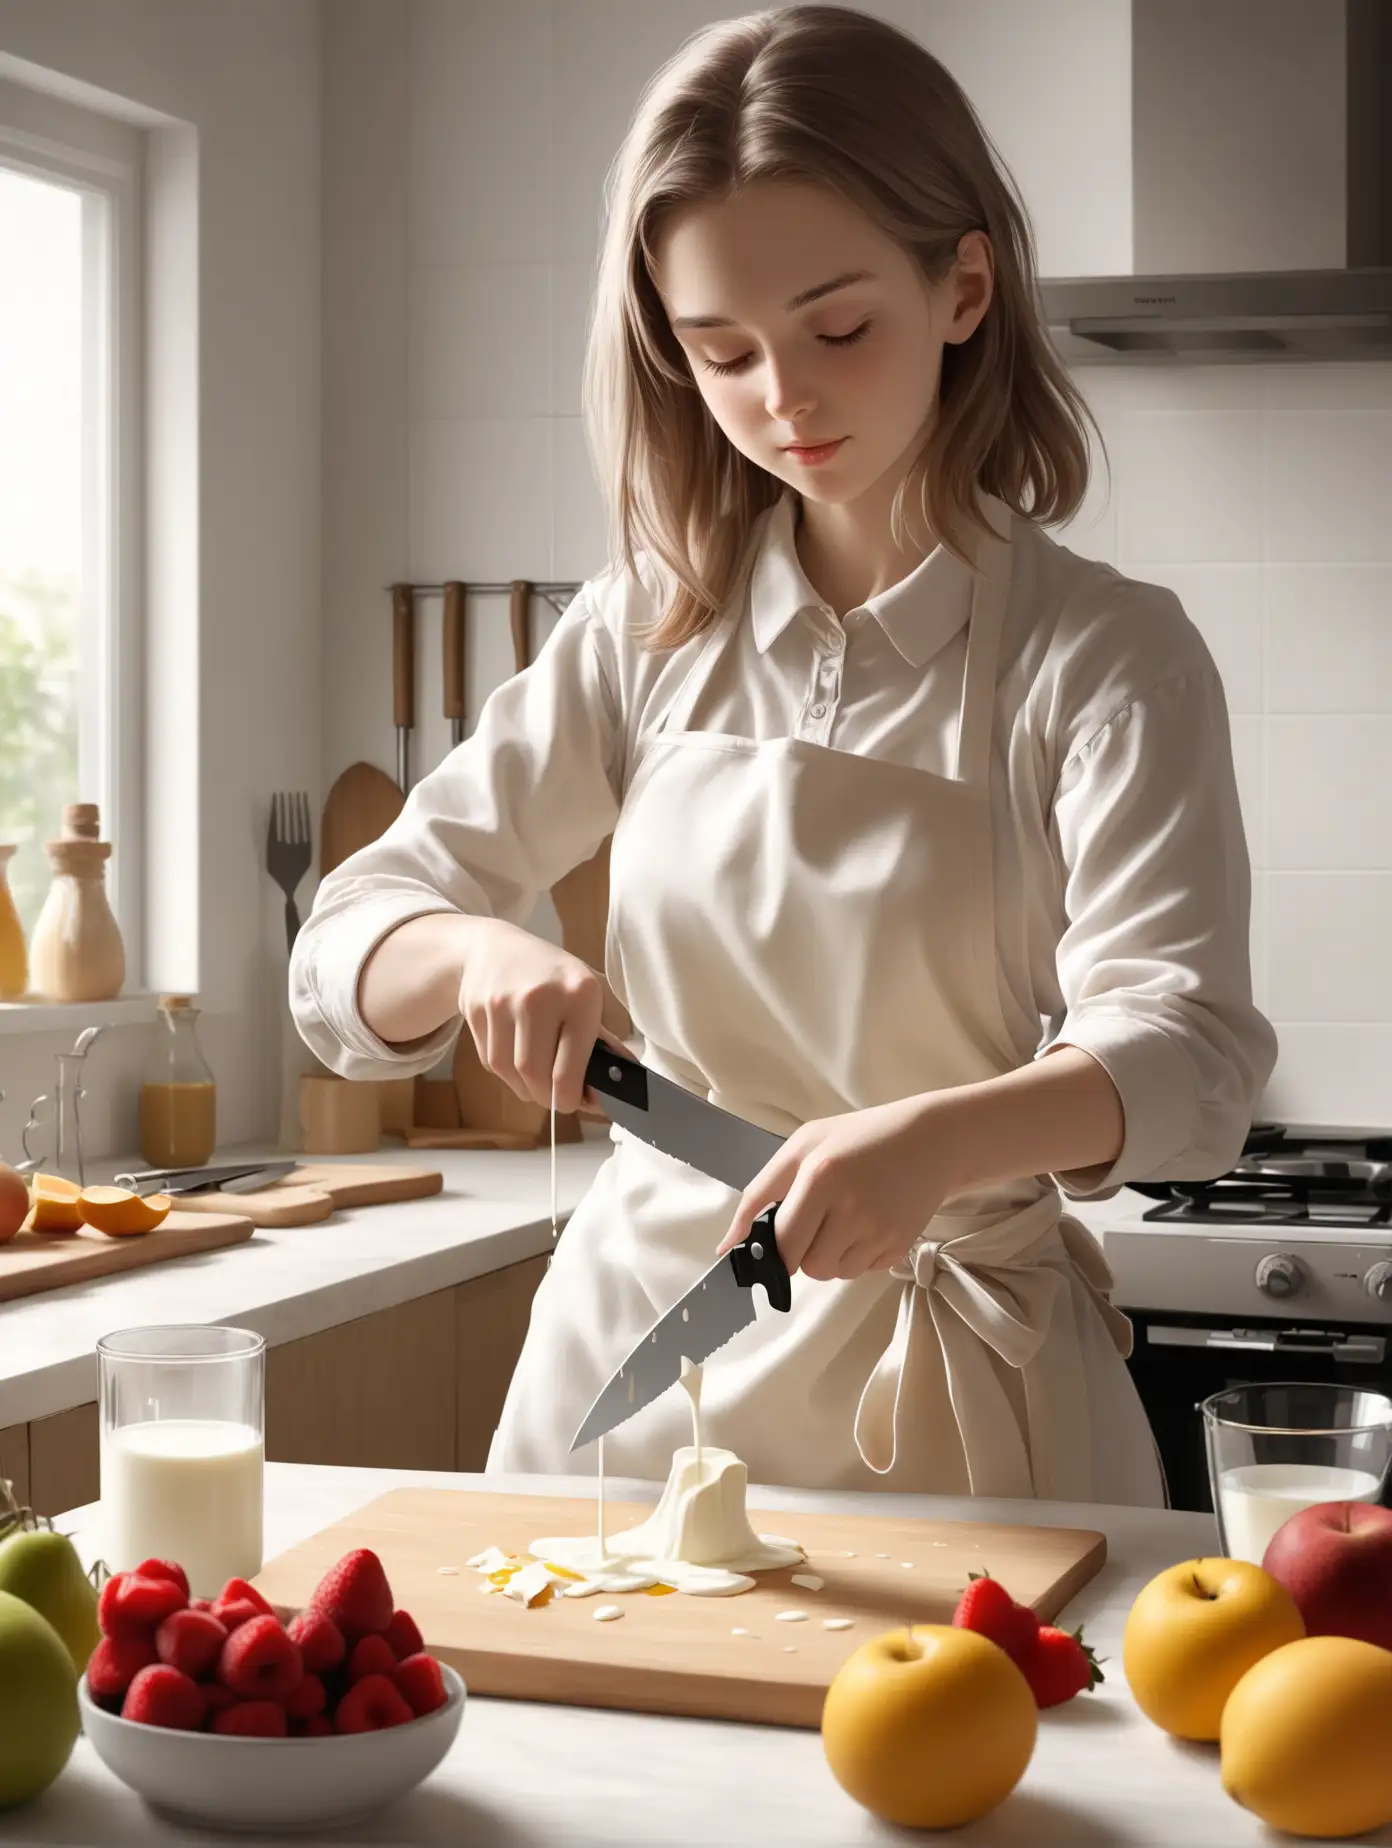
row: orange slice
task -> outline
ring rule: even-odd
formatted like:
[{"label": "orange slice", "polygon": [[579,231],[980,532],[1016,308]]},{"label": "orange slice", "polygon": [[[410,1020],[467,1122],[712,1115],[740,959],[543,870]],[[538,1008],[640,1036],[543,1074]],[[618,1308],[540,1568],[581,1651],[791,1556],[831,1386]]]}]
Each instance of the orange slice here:
[{"label": "orange slice", "polygon": [[160,1224],[171,1210],[173,1202],[168,1195],[158,1194],[142,1197],[127,1189],[108,1186],[92,1186],[81,1191],[77,1207],[87,1224],[111,1236],[124,1236],[148,1233]]},{"label": "orange slice", "polygon": [[83,1221],[78,1206],[82,1190],[77,1185],[59,1176],[36,1173],[32,1181],[32,1206],[28,1223],[33,1231],[48,1233],[71,1233],[79,1230]]}]

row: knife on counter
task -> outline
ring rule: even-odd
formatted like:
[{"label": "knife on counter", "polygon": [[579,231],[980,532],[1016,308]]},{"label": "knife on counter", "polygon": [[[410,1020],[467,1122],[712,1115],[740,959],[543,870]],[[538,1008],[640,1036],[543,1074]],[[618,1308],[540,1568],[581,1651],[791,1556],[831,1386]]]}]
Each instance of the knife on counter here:
[{"label": "knife on counter", "polygon": [[[791,1305],[790,1277],[775,1243],[776,1203],[759,1215],[744,1241],[719,1258],[688,1292],[647,1331],[598,1395],[573,1439],[571,1451],[615,1429],[678,1381],[684,1356],[697,1366],[756,1319],[751,1286],[762,1283],[771,1307],[786,1314]],[[714,1105],[600,1041],[587,1062],[586,1082],[610,1120],[652,1147],[742,1192],[783,1144],[784,1139]]]},{"label": "knife on counter", "polygon": [[159,1193],[175,1196],[206,1191],[251,1192],[284,1178],[299,1166],[295,1160],[234,1163],[183,1168],[150,1169],[117,1174],[114,1182],[142,1196]]}]

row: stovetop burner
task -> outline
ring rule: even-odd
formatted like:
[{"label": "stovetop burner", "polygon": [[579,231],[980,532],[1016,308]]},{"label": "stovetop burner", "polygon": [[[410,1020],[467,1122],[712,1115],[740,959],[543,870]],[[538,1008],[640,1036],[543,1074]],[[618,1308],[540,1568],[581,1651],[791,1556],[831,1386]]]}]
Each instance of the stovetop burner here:
[{"label": "stovetop burner", "polygon": [[1227,1174],[1208,1181],[1128,1182],[1132,1189],[1159,1202],[1142,1216],[1145,1220],[1195,1224],[1279,1225],[1339,1228],[1392,1226],[1392,1132],[1381,1130],[1312,1129],[1280,1124],[1255,1125],[1236,1164]]}]

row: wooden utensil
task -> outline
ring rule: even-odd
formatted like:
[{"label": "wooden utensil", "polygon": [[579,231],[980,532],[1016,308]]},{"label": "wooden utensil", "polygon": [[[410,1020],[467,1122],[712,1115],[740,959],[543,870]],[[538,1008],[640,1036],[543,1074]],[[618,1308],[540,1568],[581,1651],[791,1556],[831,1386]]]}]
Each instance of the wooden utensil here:
[{"label": "wooden utensil", "polygon": [[[554,1598],[529,1608],[502,1595],[479,1595],[484,1581],[466,1562],[490,1546],[524,1556],[539,1537],[595,1534],[594,1500],[404,1488],[388,1493],[270,1562],[254,1582],[268,1599],[287,1610],[302,1608],[326,1569],[354,1547],[369,1547],[380,1556],[398,1606],[412,1611],[429,1651],[458,1669],[475,1695],[817,1728],[829,1683],[846,1658],[866,1640],[910,1622],[947,1623],[971,1572],[987,1571],[1049,1622],[1105,1563],[1106,1536],[1091,1530],[922,1520],[891,1516],[750,1512],[755,1530],[789,1536],[809,1554],[806,1565],[759,1573],[755,1589],[735,1597],[617,1595],[622,1621],[594,1623],[595,1598]],[[604,1519],[610,1536],[647,1518],[648,1504],[607,1504]],[[794,1573],[816,1573],[825,1583],[815,1590],[793,1584]],[[789,1608],[807,1612],[807,1621],[791,1625],[776,1618]],[[850,1617],[846,1630],[826,1630],[824,1618]],[[753,1634],[732,1636],[736,1623]]]},{"label": "wooden utensil", "polygon": [[320,872],[323,877],[358,850],[379,838],[400,814],[409,785],[409,739],[414,724],[415,632],[415,603],[413,587],[407,583],[392,586],[393,626],[393,712],[397,735],[397,779],[396,783],[376,766],[361,760],[348,766],[331,786],[322,818]]},{"label": "wooden utensil", "polygon": [[255,1192],[234,1194],[212,1192],[184,1197],[183,1206],[192,1213],[216,1215],[235,1210],[260,1227],[291,1226],[321,1222],[338,1209],[391,1203],[428,1197],[442,1192],[443,1178],[439,1170],[422,1167],[360,1163],[303,1164],[287,1176]]},{"label": "wooden utensil", "polygon": [[415,722],[415,594],[413,585],[398,582],[392,588],[393,626],[393,681],[394,719],[397,741],[397,782],[404,799],[411,786],[410,763],[410,744]]},{"label": "wooden utensil", "polygon": [[442,633],[443,660],[442,673],[444,716],[449,722],[452,747],[457,747],[464,740],[467,715],[466,684],[466,586],[459,580],[445,582],[443,594]]},{"label": "wooden utensil", "polygon": [[158,1227],[146,1234],[113,1237],[85,1227],[73,1234],[47,1234],[21,1230],[8,1242],[0,1245],[0,1303],[76,1283],[85,1283],[104,1275],[227,1246],[249,1239],[255,1230],[254,1221],[236,1196],[224,1196],[220,1210],[192,1213],[181,1207],[171,1211]]}]

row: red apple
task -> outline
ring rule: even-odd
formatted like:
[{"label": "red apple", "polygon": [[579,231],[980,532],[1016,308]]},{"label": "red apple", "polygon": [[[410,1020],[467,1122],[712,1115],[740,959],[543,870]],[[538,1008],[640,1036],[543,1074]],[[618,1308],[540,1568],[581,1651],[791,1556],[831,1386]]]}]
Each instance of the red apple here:
[{"label": "red apple", "polygon": [[1263,1557],[1264,1570],[1286,1587],[1303,1617],[1309,1635],[1336,1635],[1358,1639],[1392,1650],[1392,1509],[1359,1501],[1317,1503],[1292,1515],[1275,1533]]},{"label": "red apple", "polygon": [[24,1182],[14,1169],[0,1161],[0,1244],[7,1242],[15,1235],[29,1211],[30,1203],[28,1191]]}]

